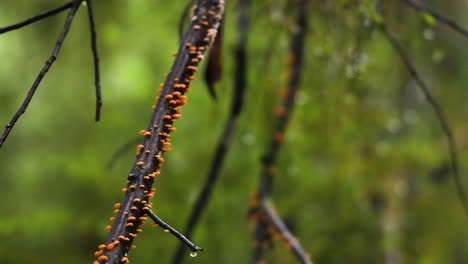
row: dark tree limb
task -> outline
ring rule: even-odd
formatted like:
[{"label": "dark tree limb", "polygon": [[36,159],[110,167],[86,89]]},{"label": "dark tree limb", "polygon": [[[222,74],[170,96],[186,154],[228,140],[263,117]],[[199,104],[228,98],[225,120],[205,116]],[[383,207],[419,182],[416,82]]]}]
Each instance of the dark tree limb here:
[{"label": "dark tree limb", "polygon": [[162,228],[166,231],[166,230],[169,232],[178,239],[190,249],[190,251],[195,252],[202,251],[204,250],[200,247],[196,245],[175,229],[158,217],[152,210],[147,210],[147,215],[153,220],[156,225],[161,227]]},{"label": "dark tree limb", "polygon": [[450,28],[466,37],[468,37],[468,31],[462,27],[454,21],[447,17],[428,7],[422,5],[417,2],[418,1],[412,0],[401,0],[411,7],[418,11],[427,13],[434,17],[439,22],[444,24]]},{"label": "dark tree limb", "polygon": [[24,114],[37,89],[41,82],[44,77],[55,61],[58,55],[69,30],[72,24],[75,15],[81,4],[81,0],[71,2],[71,7],[66,8],[71,8],[67,15],[64,27],[57,40],[54,48],[51,54],[34,82],[21,106],[5,128],[5,130],[0,138],[0,149],[7,138],[12,129],[22,114]]},{"label": "dark tree limb", "polygon": [[282,99],[281,105],[276,109],[276,127],[274,131],[262,160],[262,170],[260,176],[260,182],[258,191],[251,209],[251,216],[257,223],[255,235],[256,242],[253,254],[253,263],[259,263],[263,259],[265,243],[271,236],[268,226],[273,226],[274,230],[282,236],[286,244],[291,250],[300,263],[312,263],[309,256],[297,241],[274,209],[271,200],[273,188],[273,183],[274,165],[284,138],[285,131],[293,109],[296,93],[298,89],[304,60],[304,45],[307,28],[307,11],[306,13],[307,0],[301,0],[296,2],[298,15],[296,25],[292,31],[290,48],[289,63],[289,71],[286,89]]},{"label": "dark tree limb", "polygon": [[459,172],[458,158],[455,141],[452,130],[444,113],[442,108],[435,97],[432,94],[427,85],[423,80],[417,69],[408,54],[400,43],[389,31],[384,23],[379,23],[378,25],[380,30],[388,40],[392,47],[399,56],[407,69],[410,75],[419,87],[424,95],[427,101],[431,106],[447,139],[449,151],[450,164],[453,176],[454,183],[456,187],[457,193],[464,210],[465,215],[468,220],[468,203],[465,192]]},{"label": "dark tree limb", "polygon": [[95,120],[100,122],[100,118],[102,103],[101,89],[100,80],[99,59],[97,45],[97,36],[95,26],[93,10],[92,5],[92,0],[86,0],[91,36],[91,46],[93,57],[94,69],[95,85],[96,101],[96,105]]},{"label": "dark tree limb", "polygon": [[[186,226],[185,235],[190,238],[197,225],[202,214],[207,205],[212,193],[214,186],[217,181],[229,147],[237,120],[242,108],[244,99],[244,95],[247,84],[247,36],[249,24],[249,16],[250,0],[240,0],[238,7],[238,21],[239,37],[234,55],[235,67],[234,91],[231,106],[230,113],[222,134],[216,148],[208,175],[204,182],[203,186],[197,197]],[[173,259],[173,264],[178,264],[183,262],[184,253],[184,249],[183,245],[179,245]]]},{"label": "dark tree limb", "polygon": [[25,26],[32,24],[41,20],[59,13],[72,7],[78,2],[82,2],[84,0],[73,0],[63,5],[51,10],[45,12],[27,19],[18,23],[8,26],[0,28],[0,34],[6,33],[13,30],[19,29]]},{"label": "dark tree limb", "polygon": [[173,65],[162,87],[161,93],[150,120],[147,129],[139,132],[144,136],[143,144],[136,147],[140,150],[129,174],[127,187],[123,189],[125,193],[122,203],[116,204],[116,216],[112,218],[113,224],[107,227],[110,232],[104,247],[100,246],[99,250],[94,253],[98,259],[94,263],[127,263],[130,249],[137,234],[142,231],[140,227],[145,223],[147,213],[153,205],[149,200],[154,194],[155,190],[152,186],[156,176],[160,174],[160,168],[164,161],[163,153],[169,151],[170,139],[171,132],[176,130],[173,126],[174,121],[181,117],[181,107],[186,104],[186,93],[188,89],[200,62],[204,57],[206,51],[211,47],[224,12],[224,0],[199,0],[190,26],[181,43]]}]

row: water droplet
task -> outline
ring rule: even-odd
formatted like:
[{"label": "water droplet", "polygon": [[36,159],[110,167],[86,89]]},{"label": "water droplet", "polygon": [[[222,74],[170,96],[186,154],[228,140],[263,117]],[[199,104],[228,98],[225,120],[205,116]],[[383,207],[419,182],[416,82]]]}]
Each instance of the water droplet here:
[{"label": "water droplet", "polygon": [[434,40],[435,36],[435,33],[433,29],[426,29],[423,31],[423,35],[425,39],[430,40]]},{"label": "water droplet", "polygon": [[192,257],[196,257],[197,256],[197,252],[191,252],[190,255]]}]

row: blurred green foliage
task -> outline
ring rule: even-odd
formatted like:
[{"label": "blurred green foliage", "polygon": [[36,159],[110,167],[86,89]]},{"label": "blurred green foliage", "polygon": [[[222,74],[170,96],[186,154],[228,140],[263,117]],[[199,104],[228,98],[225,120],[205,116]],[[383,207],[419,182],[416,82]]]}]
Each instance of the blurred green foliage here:
[{"label": "blurred green foliage", "polygon": [[[306,63],[301,89],[281,154],[275,181],[275,200],[279,211],[289,222],[316,263],[468,263],[468,226],[447,169],[447,143],[431,109],[382,34],[372,28],[365,14],[366,6],[360,1],[311,1]],[[171,64],[171,54],[177,50],[177,23],[186,1],[119,1],[94,2],[101,62],[104,107],[101,123],[94,123],[94,102],[93,69],[86,9],[79,11],[58,60],[44,80],[25,115],[20,119],[0,153],[0,263],[91,263],[96,246],[105,241],[112,205],[123,198],[121,190],[132,163],[134,150],[130,149],[110,168],[105,167],[115,151],[146,127],[157,88]],[[246,217],[250,193],[258,183],[259,161],[272,126],[272,110],[284,79],[291,12],[285,1],[254,1],[249,39],[249,84],[245,108],[219,182],[207,210],[193,239],[206,250],[197,257],[188,259],[186,263],[247,263],[252,249],[252,232]],[[201,80],[195,82],[172,139],[173,151],[167,155],[162,174],[156,181],[155,212],[173,226],[182,229],[195,196],[206,174],[229,107],[233,72],[232,58],[236,34],[235,2],[228,1],[225,36],[224,78],[217,88],[220,98],[216,103],[211,101]],[[405,46],[449,118],[458,147],[463,183],[467,187],[468,155],[468,59],[467,40],[425,15],[415,12],[398,1],[385,1],[384,20]],[[0,124],[6,124],[19,106],[40,68],[50,53],[63,24],[65,13],[0,37]],[[137,249],[130,254],[132,263],[169,263],[178,240],[148,225],[136,241]],[[0,1],[0,25],[4,26],[59,5],[60,0],[32,1]],[[460,1],[430,1],[433,7],[464,25],[468,25],[467,2]],[[295,263],[293,257],[278,243],[267,256],[274,263]]]}]

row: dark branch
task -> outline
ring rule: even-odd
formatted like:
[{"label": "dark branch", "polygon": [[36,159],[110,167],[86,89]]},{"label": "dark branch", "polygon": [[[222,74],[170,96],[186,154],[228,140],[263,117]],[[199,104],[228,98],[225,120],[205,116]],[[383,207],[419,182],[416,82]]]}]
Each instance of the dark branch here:
[{"label": "dark branch", "polygon": [[411,7],[418,11],[427,13],[434,17],[436,20],[446,25],[450,28],[463,35],[468,38],[468,31],[459,25],[454,21],[443,15],[428,7],[426,7],[420,4],[413,0],[401,0],[403,1]]},{"label": "dark branch", "polygon": [[69,30],[73,21],[75,15],[80,6],[81,1],[73,1],[72,6],[69,12],[68,12],[64,27],[56,42],[55,46],[49,58],[46,62],[33,84],[21,106],[13,117],[7,125],[4,132],[0,138],[0,148],[3,145],[12,129],[22,114],[24,114],[38,87],[46,74],[55,61],[58,55]]},{"label": "dark branch", "polygon": [[468,220],[468,203],[459,172],[458,160],[456,146],[452,131],[445,115],[441,107],[435,98],[431,93],[428,87],[418,72],[416,67],[403,47],[393,35],[388,30],[385,24],[381,23],[379,25],[380,29],[388,40],[395,51],[399,55],[407,69],[410,75],[420,88],[426,99],[433,109],[443,131],[446,136],[448,143],[451,168],[453,175],[454,184],[455,184],[458,195],[463,207],[465,215]]},{"label": "dark branch", "polygon": [[[232,100],[230,113],[212,160],[210,170],[201,190],[198,194],[195,204],[192,209],[189,219],[186,225],[185,235],[190,238],[196,226],[208,203],[214,186],[217,181],[230,144],[235,126],[243,104],[244,97],[244,93],[247,83],[247,44],[248,22],[248,16],[250,4],[250,0],[240,0],[238,12],[239,16],[239,37],[235,53],[235,76],[234,91]],[[184,246],[180,245],[175,254],[173,261],[174,264],[182,263],[185,254],[183,254]]]},{"label": "dark branch", "polygon": [[18,23],[8,26],[1,28],[0,29],[0,34],[6,33],[10,31],[18,29],[36,22],[48,17],[52,16],[72,7],[75,3],[84,1],[82,0],[73,0],[61,6],[33,17],[27,19]]},{"label": "dark branch", "polygon": [[185,94],[188,90],[197,68],[205,53],[211,46],[217,33],[218,28],[224,12],[224,0],[200,0],[195,10],[191,25],[180,44],[177,55],[170,71],[162,87],[161,93],[146,130],[139,131],[144,137],[143,144],[137,146],[139,152],[128,177],[127,187],[122,190],[126,193],[122,202],[115,205],[117,214],[113,219],[113,225],[106,228],[110,230],[106,243],[100,246],[95,254],[98,258],[97,263],[127,263],[130,250],[134,239],[141,230],[141,226],[145,223],[147,213],[153,205],[149,200],[154,194],[155,190],[152,186],[156,176],[160,174],[160,168],[164,161],[163,153],[169,151],[170,135],[175,129],[172,125],[176,119],[181,118],[181,107],[187,103]]},{"label": "dark branch", "polygon": [[277,108],[276,113],[277,123],[268,147],[262,159],[262,170],[260,176],[260,184],[258,194],[258,198],[251,209],[255,216],[257,225],[255,236],[256,244],[253,255],[253,263],[257,263],[263,259],[264,251],[264,241],[269,239],[271,234],[268,231],[268,226],[273,225],[276,230],[283,238],[286,244],[301,263],[312,263],[310,258],[288,229],[281,218],[278,216],[271,203],[274,165],[284,138],[285,131],[293,109],[296,93],[299,87],[304,57],[304,45],[307,28],[306,0],[297,1],[297,8],[298,16],[296,26],[292,31],[289,60],[289,71],[286,90],[281,105]]},{"label": "dark branch", "polygon": [[97,47],[97,36],[95,26],[93,11],[92,4],[92,0],[86,0],[90,27],[91,37],[91,45],[93,56],[94,69],[95,83],[96,103],[96,107],[95,120],[99,122],[100,118],[102,103],[101,89],[100,80],[99,59]]},{"label": "dark branch", "polygon": [[200,247],[196,245],[175,229],[166,223],[155,214],[152,210],[147,210],[147,214],[154,222],[156,224],[165,230],[167,230],[173,235],[177,238],[191,250],[189,251],[195,252],[202,251],[204,250]]}]

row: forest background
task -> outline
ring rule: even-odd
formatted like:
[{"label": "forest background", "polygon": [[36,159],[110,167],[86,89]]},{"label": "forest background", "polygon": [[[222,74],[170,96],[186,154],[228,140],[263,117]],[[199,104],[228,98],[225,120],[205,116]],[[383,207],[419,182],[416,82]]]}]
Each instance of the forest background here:
[{"label": "forest background", "polygon": [[[316,263],[468,263],[468,226],[451,177],[447,141],[431,108],[388,41],[366,15],[366,1],[344,1],[311,1],[304,70],[300,90],[277,165],[274,189],[274,199],[279,212],[288,222]],[[105,228],[112,213],[112,205],[122,199],[121,191],[134,158],[133,145],[109,167],[113,154],[146,127],[159,83],[170,67],[178,44],[177,26],[186,1],[119,1],[94,2],[101,63],[103,98],[102,122],[94,123],[94,80],[88,21],[84,8],[78,12],[58,60],[46,77],[26,113],[20,120],[0,152],[0,263],[91,263],[95,248],[107,237]],[[253,241],[252,228],[247,219],[250,197],[258,182],[260,159],[273,126],[273,111],[280,89],[285,83],[286,61],[293,14],[285,1],[253,1],[249,39],[249,78],[245,103],[220,180],[193,239],[206,250],[195,258],[186,259],[186,263],[244,263],[250,259]],[[155,213],[181,230],[208,169],[228,112],[233,83],[233,50],[236,39],[236,1],[228,1],[224,37],[223,78],[217,86],[218,101],[210,99],[201,77],[195,81],[172,139],[173,147],[156,182]],[[468,60],[467,39],[426,15],[417,12],[400,1],[384,1],[384,21],[405,47],[446,114],[456,142],[463,186],[468,186]],[[6,125],[18,107],[50,52],[63,25],[65,13],[0,36],[0,123]],[[179,242],[160,230],[147,225],[135,243],[138,248],[130,254],[132,263],[169,263]],[[0,26],[5,26],[59,5],[60,1],[19,1],[0,1]],[[423,1],[462,25],[468,25],[468,1]],[[274,263],[296,263],[291,255],[279,242],[266,256]]]}]

